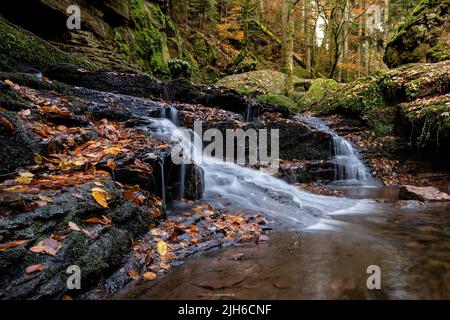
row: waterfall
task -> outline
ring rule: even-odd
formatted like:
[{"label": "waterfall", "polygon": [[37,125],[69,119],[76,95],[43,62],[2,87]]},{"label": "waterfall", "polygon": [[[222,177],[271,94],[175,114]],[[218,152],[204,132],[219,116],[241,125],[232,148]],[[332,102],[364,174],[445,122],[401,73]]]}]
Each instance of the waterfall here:
[{"label": "waterfall", "polygon": [[[322,219],[326,218],[326,214],[347,212],[356,207],[362,202],[356,200],[323,196],[310,193],[260,171],[243,167],[236,164],[213,158],[202,158],[202,162],[197,163],[204,173],[205,190],[202,199],[217,207],[224,206],[229,210],[253,210],[267,214],[278,220],[283,220],[289,226],[309,227],[320,223]],[[170,116],[179,111],[174,106],[170,112],[170,107],[160,102],[118,94],[103,92],[81,88],[76,88],[77,94],[103,104],[106,99],[111,99],[127,107],[139,123],[139,129],[162,139],[184,137],[183,128],[180,128],[172,121],[177,118]],[[183,149],[194,154],[194,159],[200,159],[202,154],[201,138],[197,136],[190,130],[191,136],[199,140],[199,144],[193,143],[188,139],[182,141]],[[158,163],[161,168],[161,192],[163,201],[166,201],[166,178],[164,162],[162,161]],[[257,115],[259,110],[253,110],[249,106],[248,113],[249,119]]]},{"label": "waterfall", "polygon": [[[243,167],[233,163],[210,157],[203,157],[201,163],[196,164],[204,170],[205,184],[204,200],[214,204],[226,206],[229,210],[242,209],[263,212],[297,226],[310,226],[316,224],[325,213],[329,213],[351,207],[355,204],[355,200],[340,198],[333,198],[309,193],[285,182],[260,171]],[[182,130],[166,119],[153,119],[159,132],[164,132],[166,136],[173,136],[177,142],[180,137],[184,137]],[[195,160],[203,150],[197,150],[194,143],[186,139],[182,141],[183,149],[188,153],[192,150],[196,153]],[[192,137],[197,135],[190,130]]]},{"label": "waterfall", "polygon": [[159,162],[159,163],[161,170],[161,191],[163,203],[166,204],[166,192],[165,181],[164,164],[164,158],[162,158]]},{"label": "waterfall", "polygon": [[328,126],[320,119],[312,117],[302,116],[298,118],[310,126],[320,131],[330,134],[333,140],[334,154],[333,161],[335,165],[335,184],[355,184],[367,186],[372,186],[377,185],[377,181],[370,176],[369,169],[364,164],[359,153],[350,141],[340,136]]},{"label": "waterfall", "polygon": [[185,188],[186,170],[186,165],[183,161],[180,166],[180,183],[179,194],[179,198],[180,200],[183,199],[185,192]]},{"label": "waterfall", "polygon": [[168,117],[171,122],[177,126],[179,126],[178,109],[174,106],[171,105],[169,108],[169,117]]}]

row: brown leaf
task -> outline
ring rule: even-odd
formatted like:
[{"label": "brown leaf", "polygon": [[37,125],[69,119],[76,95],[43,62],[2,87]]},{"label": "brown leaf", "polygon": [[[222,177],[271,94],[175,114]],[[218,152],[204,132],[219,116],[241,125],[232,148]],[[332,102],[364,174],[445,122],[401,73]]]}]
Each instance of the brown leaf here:
[{"label": "brown leaf", "polygon": [[61,246],[59,242],[53,239],[49,238],[39,242],[36,246],[31,247],[29,250],[35,253],[44,253],[50,255],[55,256]]},{"label": "brown leaf", "polygon": [[135,280],[139,280],[141,278],[139,274],[136,270],[132,269],[128,271],[128,276],[131,278]]},{"label": "brown leaf", "polygon": [[26,269],[26,273],[29,274],[37,271],[41,271],[45,269],[44,265],[40,264],[35,264],[37,265],[28,266]]},{"label": "brown leaf", "polygon": [[0,244],[0,251],[3,251],[7,249],[12,248],[18,247],[30,241],[28,240],[17,240],[15,241],[9,242],[4,244]]}]

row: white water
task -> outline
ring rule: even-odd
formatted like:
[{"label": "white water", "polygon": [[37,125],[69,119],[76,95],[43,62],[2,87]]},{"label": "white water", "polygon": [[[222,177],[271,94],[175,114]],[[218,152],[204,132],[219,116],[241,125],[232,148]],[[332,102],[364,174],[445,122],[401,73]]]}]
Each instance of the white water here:
[{"label": "white water", "polygon": [[[303,226],[310,226],[315,224],[326,214],[352,207],[358,202],[350,199],[326,197],[309,193],[278,179],[259,171],[243,167],[211,157],[207,158],[203,157],[202,162],[197,164],[204,170],[205,184],[205,191],[203,199],[212,203],[224,205],[231,210],[236,209],[253,210],[271,215],[291,224]],[[167,136],[184,137],[180,129],[167,119],[152,119],[159,133]],[[190,141],[182,140],[185,150],[194,150],[196,160],[201,154],[202,150],[196,150]]]},{"label": "white water", "polygon": [[[280,219],[295,226],[320,227],[327,220],[327,214],[351,212],[355,208],[368,208],[372,206],[371,202],[341,198],[328,197],[312,194],[262,172],[242,167],[233,163],[229,163],[209,158],[198,164],[204,170],[205,178],[205,190],[203,199],[214,205],[226,205],[230,210],[238,209],[259,211]],[[149,131],[164,138],[174,136],[184,137],[182,130],[177,127],[179,117],[173,115],[179,111],[172,106],[168,106],[155,101],[122,95],[78,88],[78,93],[100,103],[104,102],[106,98],[119,102],[131,110],[139,119],[141,130]],[[188,140],[184,146],[186,151],[193,149],[196,154],[201,154],[202,150],[198,150]],[[165,181],[164,170],[162,170],[162,195],[165,199]],[[159,117],[148,117],[149,112],[159,108]],[[162,169],[165,167],[160,163]]]},{"label": "white water", "polygon": [[378,185],[377,181],[371,177],[369,170],[364,164],[359,153],[350,141],[340,136],[323,122],[322,120],[313,117],[299,116],[299,118],[310,126],[316,129],[331,135],[333,140],[333,147],[335,154],[333,159],[335,166],[335,180],[334,184],[343,185],[350,185],[355,184],[365,186],[373,186]]}]

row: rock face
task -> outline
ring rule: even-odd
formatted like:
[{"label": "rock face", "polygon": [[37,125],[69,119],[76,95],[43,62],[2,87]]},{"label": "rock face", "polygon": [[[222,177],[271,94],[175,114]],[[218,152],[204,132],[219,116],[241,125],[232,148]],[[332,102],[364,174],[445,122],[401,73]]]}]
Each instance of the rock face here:
[{"label": "rock face", "polygon": [[450,201],[450,196],[446,193],[442,192],[437,189],[433,187],[418,187],[407,185],[401,187],[399,197],[402,200],[409,200],[428,201],[432,201],[436,202],[443,201]]},{"label": "rock face", "polygon": [[89,64],[82,59],[75,58],[68,54],[63,52],[47,42],[24,30],[12,24],[0,17],[0,41],[2,45],[0,47],[0,70],[6,70],[17,69],[18,67],[25,66],[37,68],[41,70],[53,64],[70,63],[87,66]]},{"label": "rock face", "polygon": [[[62,53],[58,50],[54,55],[47,55],[46,47],[51,44],[74,57],[87,60],[99,67],[123,71],[144,71],[159,78],[170,79],[172,75],[169,67],[172,61],[182,58],[189,67],[193,80],[205,83],[215,82],[219,77],[224,66],[218,62],[218,58],[227,62],[228,57],[204,36],[200,33],[192,33],[179,28],[165,8],[165,2],[156,0],[99,0],[95,1],[77,0],[72,1],[66,0],[19,0],[11,2],[0,2],[0,9],[3,18],[20,27],[6,28],[0,25],[2,43],[8,44],[0,48],[0,68],[4,70],[3,65],[14,68],[19,62],[39,69],[54,64],[54,60],[75,63],[76,60],[61,60]],[[81,29],[69,30],[66,25],[69,14],[65,11],[71,5],[77,5],[81,11]],[[48,42],[45,46],[37,45],[42,39]],[[33,37],[31,43],[21,44],[25,40],[29,41],[29,36]],[[16,56],[8,57],[7,52],[15,52]],[[26,33],[23,29],[30,30],[34,35]],[[28,10],[21,10],[25,5]]]},{"label": "rock face", "polygon": [[412,16],[404,23],[398,27],[398,32],[393,37],[387,45],[384,56],[384,60],[387,65],[392,68],[408,63],[425,62],[435,62],[450,59],[450,0],[423,0],[414,11]]}]

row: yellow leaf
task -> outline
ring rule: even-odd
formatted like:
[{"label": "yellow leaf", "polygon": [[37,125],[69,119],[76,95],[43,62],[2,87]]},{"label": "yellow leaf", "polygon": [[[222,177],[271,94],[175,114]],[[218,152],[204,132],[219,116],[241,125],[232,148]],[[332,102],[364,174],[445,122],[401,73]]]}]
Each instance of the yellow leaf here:
[{"label": "yellow leaf", "polygon": [[111,147],[106,149],[101,152],[105,155],[109,154],[116,155],[120,153],[121,152],[121,148],[117,147]]},{"label": "yellow leaf", "polygon": [[159,241],[157,244],[157,251],[159,254],[159,255],[163,256],[167,254],[167,243],[163,241]]},{"label": "yellow leaf", "polygon": [[36,164],[41,164],[42,162],[42,157],[38,154],[36,153],[34,156],[34,160]]},{"label": "yellow leaf", "polygon": [[22,170],[20,171],[19,172],[19,177],[18,177],[15,179],[17,183],[24,184],[29,184],[33,180],[34,174],[26,170]]},{"label": "yellow leaf", "polygon": [[[108,204],[106,200],[105,193],[105,192],[92,191],[92,196],[96,201],[99,205],[105,208],[108,208]],[[95,187],[94,189],[96,189]]]},{"label": "yellow leaf", "polygon": [[146,280],[153,280],[158,276],[155,273],[151,272],[146,272],[143,274],[143,278]]}]

